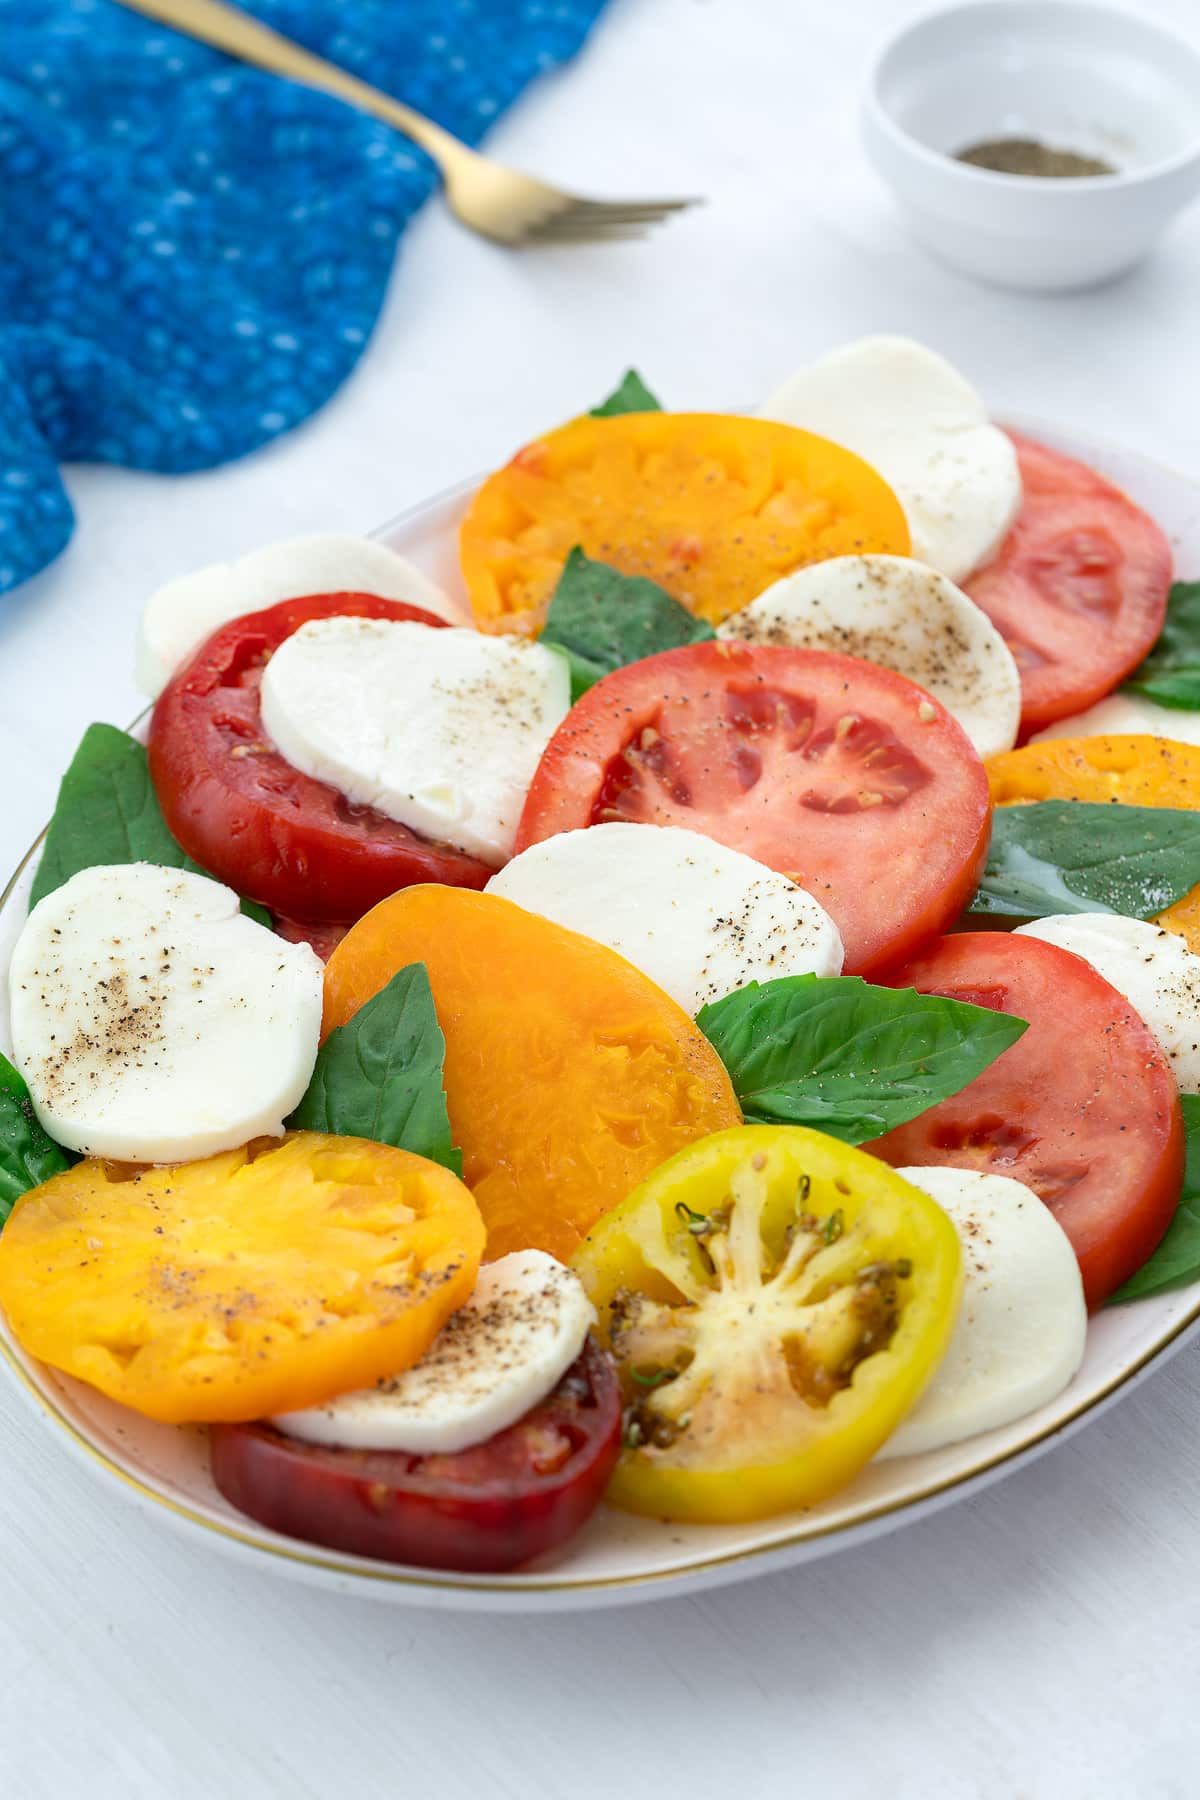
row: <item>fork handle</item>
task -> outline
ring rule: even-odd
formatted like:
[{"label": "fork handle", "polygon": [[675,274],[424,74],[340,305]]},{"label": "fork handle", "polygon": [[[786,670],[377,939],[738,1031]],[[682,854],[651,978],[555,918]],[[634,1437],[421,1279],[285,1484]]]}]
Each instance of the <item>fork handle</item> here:
[{"label": "fork handle", "polygon": [[407,106],[272,29],[225,0],[121,0],[128,8],[165,24],[193,38],[271,72],[334,95],[394,126],[421,146],[440,165],[447,158],[464,152],[465,147],[450,133]]}]

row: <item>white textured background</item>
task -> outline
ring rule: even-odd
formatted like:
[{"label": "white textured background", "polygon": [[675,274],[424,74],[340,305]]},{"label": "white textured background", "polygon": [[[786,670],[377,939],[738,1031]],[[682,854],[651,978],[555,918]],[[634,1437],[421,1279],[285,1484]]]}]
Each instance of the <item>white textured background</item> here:
[{"label": "white textured background", "polygon": [[[0,1792],[6,1800],[401,1795],[417,1800],[601,1800],[665,1796],[843,1800],[1118,1796],[1184,1800],[1200,1791],[1200,1349],[1194,1349],[1065,1447],[978,1499],[895,1536],[787,1577],[629,1610],[535,1620],[422,1614],[324,1595],[228,1563],[138,1513],[74,1464],[6,1383],[0,1383]],[[798,361],[865,330],[908,331],[946,352],[1003,408],[1054,417],[1200,472],[1200,209],[1180,225],[1152,265],[1092,295],[1040,299],[990,292],[940,269],[910,245],[856,149],[853,107],[868,45],[908,9],[886,0],[616,0],[582,60],[531,96],[492,141],[495,151],[590,191],[708,194],[711,204],[642,245],[513,257],[468,237],[433,204],[407,235],[390,300],[360,371],[318,419],[245,464],[176,480],[94,468],[70,474],[80,525],[71,548],[44,577],[0,601],[0,864],[11,866],[48,815],[60,773],[87,719],[132,717],[131,638],[142,598],[159,580],[276,537],[320,528],[367,530],[410,503],[501,458],[536,429],[597,401],[631,360],[673,406],[721,406],[765,392]],[[1197,0],[1146,0],[1136,10],[1200,31]]]}]

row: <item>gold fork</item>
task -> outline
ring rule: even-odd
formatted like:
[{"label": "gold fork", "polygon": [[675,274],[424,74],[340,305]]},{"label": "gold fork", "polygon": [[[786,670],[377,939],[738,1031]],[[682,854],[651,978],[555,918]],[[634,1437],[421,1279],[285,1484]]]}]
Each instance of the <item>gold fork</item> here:
[{"label": "gold fork", "polygon": [[481,156],[434,122],[222,0],[121,0],[130,8],[247,62],[336,96],[396,127],[425,150],[440,168],[451,209],[461,222],[482,235],[502,243],[558,245],[644,236],[647,228],[697,201],[683,200],[597,202],[578,197]]}]

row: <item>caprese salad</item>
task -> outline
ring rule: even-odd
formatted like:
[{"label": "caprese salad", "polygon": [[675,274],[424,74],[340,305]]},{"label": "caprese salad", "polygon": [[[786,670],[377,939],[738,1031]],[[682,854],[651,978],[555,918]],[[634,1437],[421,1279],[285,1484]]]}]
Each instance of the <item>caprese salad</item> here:
[{"label": "caprese salad", "polygon": [[666,412],[632,372],[604,405],[525,446],[472,497],[460,527],[462,594],[449,594],[380,543],[306,538],[170,582],[144,608],[137,671],[155,704],[147,742],[93,724],[65,776],[9,971],[11,1058],[0,1070],[0,1307],[24,1351],[154,1420],[209,1428],[213,1481],[230,1503],[276,1531],[368,1557],[466,1570],[511,1570],[566,1543],[602,1501],[669,1521],[731,1522],[809,1505],[853,1481],[872,1458],[921,1455],[1012,1422],[1055,1399],[1080,1367],[1090,1312],[1200,1276],[1200,583],[1177,582],[1160,527],[1096,471],[997,427],[964,377],[919,344],[884,337],[849,345],[793,375],[756,417]]}]

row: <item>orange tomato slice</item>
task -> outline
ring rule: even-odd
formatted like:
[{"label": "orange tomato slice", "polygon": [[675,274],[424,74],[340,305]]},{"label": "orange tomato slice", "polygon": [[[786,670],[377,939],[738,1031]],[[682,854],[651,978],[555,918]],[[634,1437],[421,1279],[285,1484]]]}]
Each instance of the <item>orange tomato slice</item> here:
[{"label": "orange tomato slice", "polygon": [[574,546],[630,575],[648,577],[713,624],[746,605],[774,581],[807,563],[843,554],[869,552],[909,553],[910,537],[902,507],[882,477],[858,457],[825,439],[784,424],[732,415],[647,413],[575,420],[527,446],[479,488],[460,530],[461,561],[470,601],[480,629],[536,633],[567,556]]},{"label": "orange tomato slice", "polygon": [[425,963],[446,1045],[445,1084],[452,1132],[463,1153],[464,1174],[487,1224],[489,1259],[532,1246],[567,1260],[595,1221],[669,1156],[700,1137],[742,1121],[728,1075],[706,1038],[675,1002],[612,950],[494,896],[432,885],[403,889],[364,917],[335,950],[326,969],[324,1029],[342,1025],[405,964]]},{"label": "orange tomato slice", "polygon": [[411,1366],[474,1287],[484,1241],[483,1223],[469,1191],[451,1172],[405,1151],[367,1141],[302,1132],[179,1166],[142,1168],[86,1160],[20,1198],[0,1239],[0,1302],[23,1349],[149,1417],[172,1423],[248,1420],[317,1404]]},{"label": "orange tomato slice", "polygon": [[[1067,799],[1192,810],[1200,809],[1200,747],[1148,735],[1125,734],[1109,736],[1053,739],[999,755],[986,764],[994,804],[999,806],[1032,801]],[[1200,889],[1199,885],[1157,917],[1157,923],[1183,937],[1193,951],[1200,953]]]}]

